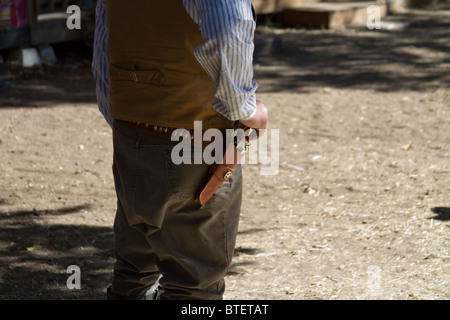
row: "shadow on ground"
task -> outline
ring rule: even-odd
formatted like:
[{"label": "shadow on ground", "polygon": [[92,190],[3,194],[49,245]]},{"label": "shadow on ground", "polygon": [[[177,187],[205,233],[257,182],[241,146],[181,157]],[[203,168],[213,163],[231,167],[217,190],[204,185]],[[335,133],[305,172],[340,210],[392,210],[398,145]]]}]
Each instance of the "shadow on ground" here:
[{"label": "shadow on ground", "polygon": [[[104,300],[106,287],[110,284],[112,277],[112,269],[114,261],[113,242],[113,233],[111,227],[107,227],[65,224],[46,224],[47,218],[79,213],[84,210],[88,210],[90,206],[85,204],[53,210],[34,210],[30,211],[22,210],[12,212],[0,210],[0,300],[52,300],[57,299]],[[67,282],[72,273],[67,271],[68,267],[73,265],[78,266],[81,272],[80,277],[81,289],[68,289]],[[260,252],[257,248],[237,247],[234,256],[251,256]],[[244,260],[231,266],[228,275],[236,275],[243,272],[240,267],[254,262]],[[6,200],[0,199],[0,206],[8,204]],[[258,232],[262,230],[255,229],[239,233]]]},{"label": "shadow on ground", "polygon": [[[450,15],[441,15],[423,13],[395,15],[387,17],[382,30],[370,30],[362,27],[344,30],[292,32],[281,30],[280,34],[256,34],[255,61],[257,65],[255,74],[260,83],[260,92],[276,92],[288,90],[296,90],[300,92],[308,92],[318,87],[369,89],[380,91],[392,91],[407,90],[422,91],[439,89],[444,83],[450,86]],[[265,83],[265,79],[280,78],[275,84]]]},{"label": "shadow on ground", "polygon": [[[23,68],[13,65],[9,65],[7,69],[7,74],[13,83],[10,89],[0,92],[0,107],[47,107],[55,105],[79,103],[96,103],[95,86],[95,81],[91,71],[92,47],[89,43],[83,42],[72,42],[53,45],[57,61],[53,66],[44,65],[30,68]],[[8,52],[3,52],[6,57]]]},{"label": "shadow on ground", "polygon": [[432,212],[436,214],[436,216],[429,218],[432,219],[444,221],[449,221],[450,219],[450,207],[433,207],[431,210]]},{"label": "shadow on ground", "polygon": [[[59,299],[105,299],[105,294],[104,290],[109,283],[111,274],[113,251],[113,237],[112,228],[80,225],[46,224],[46,218],[77,213],[88,208],[87,204],[58,210],[32,211],[0,212],[0,288],[0,300]],[[67,281],[72,274],[67,272],[67,268],[72,265],[77,265],[80,269],[81,289],[68,290]]]}]

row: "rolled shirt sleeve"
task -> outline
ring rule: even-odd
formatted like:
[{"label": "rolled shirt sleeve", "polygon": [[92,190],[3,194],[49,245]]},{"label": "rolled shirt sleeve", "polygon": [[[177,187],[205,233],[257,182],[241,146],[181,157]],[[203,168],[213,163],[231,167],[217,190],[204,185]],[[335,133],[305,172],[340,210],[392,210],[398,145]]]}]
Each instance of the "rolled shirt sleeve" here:
[{"label": "rolled shirt sleeve", "polygon": [[186,9],[195,22],[199,25],[204,42],[195,49],[194,53],[197,59],[214,82],[217,87],[215,95],[216,99],[212,105],[217,111],[230,120],[249,120],[256,112],[256,94],[257,85],[253,80],[253,55],[254,49],[253,38],[256,25],[253,16],[250,0],[183,0]]}]

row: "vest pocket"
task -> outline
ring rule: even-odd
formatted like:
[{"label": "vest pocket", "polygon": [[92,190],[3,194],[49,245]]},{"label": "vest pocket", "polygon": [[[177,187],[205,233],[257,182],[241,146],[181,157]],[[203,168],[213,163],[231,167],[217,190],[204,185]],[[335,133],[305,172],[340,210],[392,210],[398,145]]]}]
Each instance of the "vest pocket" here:
[{"label": "vest pocket", "polygon": [[161,85],[164,81],[164,77],[163,73],[159,70],[149,70],[143,71],[139,70],[131,70],[123,69],[113,65],[110,65],[109,71],[109,75],[111,80],[122,81],[129,81],[141,83],[146,83],[156,85]]}]

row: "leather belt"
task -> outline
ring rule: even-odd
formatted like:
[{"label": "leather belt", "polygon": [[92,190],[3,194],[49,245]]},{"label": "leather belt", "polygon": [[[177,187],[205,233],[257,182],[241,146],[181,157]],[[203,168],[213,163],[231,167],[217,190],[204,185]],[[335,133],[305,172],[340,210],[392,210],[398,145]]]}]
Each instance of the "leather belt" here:
[{"label": "leather belt", "polygon": [[[178,137],[181,137],[181,135],[186,134],[187,139],[187,135],[186,130],[184,130],[177,128],[173,128],[154,125],[147,124],[143,123],[120,120],[117,120],[128,126],[130,126],[136,129],[171,140],[172,136],[172,135],[175,131],[175,137],[177,134],[177,129],[178,131]],[[195,130],[188,130],[192,140],[194,136],[193,131]]]},{"label": "leather belt", "polygon": [[[184,139],[188,139],[190,135],[191,144],[194,145],[194,134],[196,133],[194,129],[174,128],[154,125],[136,122],[127,121],[123,120],[115,120],[121,122],[126,125],[153,135],[155,135],[172,141],[172,136],[178,140],[173,140],[175,142],[180,140],[178,139],[184,136]],[[210,141],[202,141],[202,147],[204,148],[213,142]],[[224,137],[227,129],[219,129]],[[205,130],[201,131],[201,136],[203,137]]]}]

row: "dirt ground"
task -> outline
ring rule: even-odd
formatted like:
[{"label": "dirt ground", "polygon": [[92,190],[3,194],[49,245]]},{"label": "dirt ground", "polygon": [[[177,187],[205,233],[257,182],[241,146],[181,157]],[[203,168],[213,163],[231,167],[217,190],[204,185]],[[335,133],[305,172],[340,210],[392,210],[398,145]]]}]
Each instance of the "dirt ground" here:
[{"label": "dirt ground", "polygon": [[[274,175],[261,175],[264,164],[244,164],[245,191],[240,228],[232,267],[226,279],[227,287],[225,299],[291,300],[312,299],[432,299],[445,300],[450,298],[450,277],[449,254],[450,227],[450,14],[449,9],[437,11],[410,11],[383,19],[384,30],[350,28],[335,30],[295,30],[260,28],[256,38],[255,77],[259,85],[258,95],[270,109],[270,129],[279,129],[279,172]],[[0,299],[104,299],[114,261],[112,227],[115,208],[115,195],[111,170],[112,150],[110,129],[97,110],[93,79],[90,72],[90,47],[71,44],[55,46],[58,64],[32,70],[8,69],[15,78],[15,88],[0,95]],[[70,265],[79,265],[81,272],[81,289],[69,290],[66,285]]]}]

